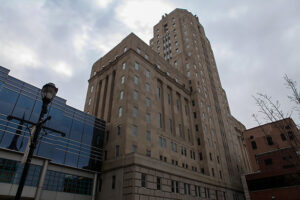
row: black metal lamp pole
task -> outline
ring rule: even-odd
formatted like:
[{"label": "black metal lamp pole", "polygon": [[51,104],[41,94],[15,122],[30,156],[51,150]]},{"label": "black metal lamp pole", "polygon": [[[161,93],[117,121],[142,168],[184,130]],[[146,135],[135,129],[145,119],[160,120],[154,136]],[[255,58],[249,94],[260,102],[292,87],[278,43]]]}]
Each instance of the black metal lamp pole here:
[{"label": "black metal lamp pole", "polygon": [[38,137],[41,130],[43,124],[48,120],[50,120],[50,116],[44,120],[43,121],[44,116],[47,112],[47,108],[49,103],[52,101],[56,94],[58,90],[53,83],[49,83],[45,85],[44,85],[41,92],[43,104],[42,105],[42,109],[39,118],[37,125],[36,123],[36,128],[32,136],[28,139],[31,139],[31,144],[30,144],[28,156],[25,163],[18,188],[15,198],[15,200],[20,200],[23,189],[26,179],[33,154],[36,147]]}]

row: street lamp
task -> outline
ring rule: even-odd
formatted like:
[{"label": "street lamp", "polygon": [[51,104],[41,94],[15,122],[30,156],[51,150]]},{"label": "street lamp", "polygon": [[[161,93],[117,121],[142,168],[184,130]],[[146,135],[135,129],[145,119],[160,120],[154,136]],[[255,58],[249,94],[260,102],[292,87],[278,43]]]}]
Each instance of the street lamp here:
[{"label": "street lamp", "polygon": [[[42,108],[39,118],[38,122],[32,128],[31,135],[29,138],[28,142],[30,142],[30,144],[28,154],[21,177],[17,192],[15,198],[15,200],[20,200],[23,189],[27,175],[31,161],[36,145],[39,133],[40,133],[42,126],[46,121],[51,119],[50,115],[45,119],[43,119],[45,114],[47,113],[47,109],[48,105],[53,99],[55,97],[58,90],[53,83],[49,83],[45,85],[44,85],[41,92],[42,100],[43,101]],[[26,153],[27,152],[23,153],[26,154]]]}]

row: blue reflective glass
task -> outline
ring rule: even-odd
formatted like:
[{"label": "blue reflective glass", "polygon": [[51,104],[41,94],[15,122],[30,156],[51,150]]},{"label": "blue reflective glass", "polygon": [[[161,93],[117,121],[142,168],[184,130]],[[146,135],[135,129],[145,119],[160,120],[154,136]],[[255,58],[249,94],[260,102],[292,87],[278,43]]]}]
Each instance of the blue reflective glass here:
[{"label": "blue reflective glass", "polygon": [[[93,170],[100,170],[101,162],[104,133],[105,126],[105,122],[92,116],[66,105],[66,100],[56,97],[53,102],[48,108],[48,115],[52,116],[51,120],[46,122],[45,126],[66,133],[64,138],[57,132],[44,129],[41,130],[37,146],[35,150],[35,155],[50,158],[52,162]],[[11,149],[11,150],[24,151],[28,140],[32,125],[28,124],[21,120],[7,120],[7,115],[12,115],[16,117],[23,118],[33,123],[37,123],[41,111],[42,105],[40,94],[40,89],[13,78],[8,75],[8,70],[0,71],[0,147]]]},{"label": "blue reflective glass", "polygon": [[19,95],[16,93],[12,91],[5,88],[2,88],[0,92],[0,108],[1,114],[10,115],[16,103],[17,99]]},{"label": "blue reflective glass", "polygon": [[61,192],[75,193],[80,194],[91,195],[93,180],[93,179],[85,177],[68,174],[67,174],[60,172],[49,170],[47,170],[43,187],[44,190],[56,191]]},{"label": "blue reflective glass", "polygon": [[20,95],[18,99],[17,103],[13,111],[12,115],[16,117],[23,118],[27,120],[31,119],[30,118],[35,101],[35,100],[29,97],[22,95]]}]

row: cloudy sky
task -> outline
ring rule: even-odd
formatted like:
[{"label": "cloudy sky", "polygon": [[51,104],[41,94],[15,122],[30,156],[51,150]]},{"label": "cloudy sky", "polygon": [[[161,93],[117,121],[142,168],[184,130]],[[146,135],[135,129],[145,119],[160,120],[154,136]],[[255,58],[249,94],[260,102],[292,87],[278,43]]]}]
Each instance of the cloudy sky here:
[{"label": "cloudy sky", "polygon": [[2,0],[0,6],[0,65],[10,69],[10,75],[14,76],[38,87],[42,87],[46,82],[54,82],[59,89],[58,95],[68,100],[67,104],[82,110],[84,104],[89,75],[92,64],[117,44],[132,31],[148,44],[152,34],[152,28],[161,18],[164,13],[168,13],[177,8],[185,8],[198,16],[212,45],[223,87],[227,93],[232,114],[249,128],[257,125],[251,116],[258,111],[252,96],[259,92],[266,93],[276,100],[280,100],[283,110],[288,110],[293,107],[287,98],[288,91],[284,83],[283,77],[285,73],[300,84],[300,0],[250,0],[246,1],[230,0],[226,1],[188,0],[96,0],[92,1],[64,0],[43,1],[29,0],[25,1],[11,0]]}]

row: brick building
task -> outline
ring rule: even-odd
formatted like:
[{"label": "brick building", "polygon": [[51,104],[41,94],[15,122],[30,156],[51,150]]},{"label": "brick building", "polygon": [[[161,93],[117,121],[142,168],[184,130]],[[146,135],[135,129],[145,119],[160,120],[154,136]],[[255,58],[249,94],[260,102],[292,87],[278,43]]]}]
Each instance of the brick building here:
[{"label": "brick building", "polygon": [[153,29],[153,38],[148,45],[132,33],[93,65],[91,73],[84,111],[105,120],[107,124],[102,179],[99,190],[98,197],[105,199],[199,199],[200,197],[208,199],[243,199],[243,191],[240,178],[241,173],[249,172],[250,166],[241,132],[246,128],[231,115],[225,92],[221,85],[212,50],[203,28],[199,22],[198,17],[183,9],[176,9],[169,14],[164,15],[160,21]]},{"label": "brick building", "polygon": [[300,149],[299,143],[300,135],[298,130],[292,119],[288,118],[283,120],[278,121],[250,129],[245,131],[244,134],[251,163],[254,173],[247,174],[245,177],[247,184],[247,192],[249,192],[249,196],[254,200],[265,199],[277,199],[294,200],[299,199],[298,193],[300,190],[300,159],[299,161]]}]

